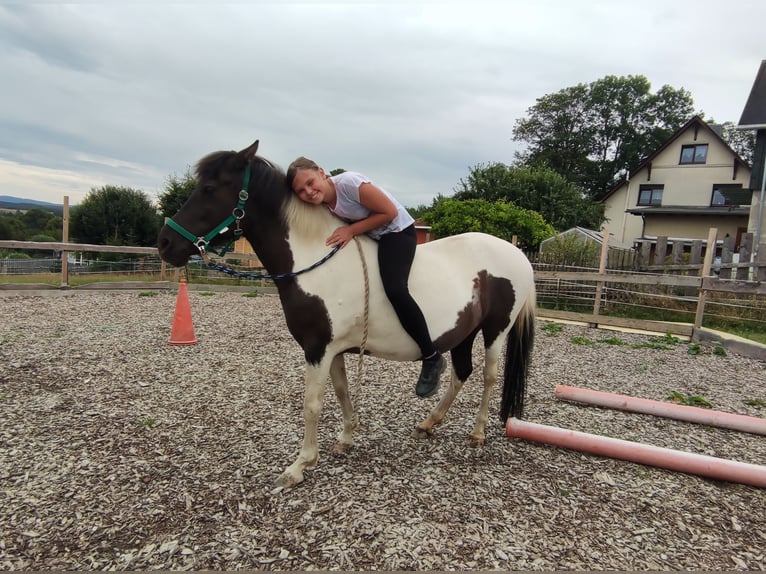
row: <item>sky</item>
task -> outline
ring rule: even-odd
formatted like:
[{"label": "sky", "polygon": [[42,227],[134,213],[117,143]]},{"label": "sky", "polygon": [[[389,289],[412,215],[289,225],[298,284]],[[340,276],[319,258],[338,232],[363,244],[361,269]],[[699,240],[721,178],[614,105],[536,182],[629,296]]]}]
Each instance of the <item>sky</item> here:
[{"label": "sky", "polygon": [[285,169],[297,156],[307,156],[329,171],[339,168],[361,172],[410,207],[429,205],[437,195],[450,196],[474,166],[496,162],[510,164],[525,144],[512,140],[513,127],[543,95],[608,76],[644,75],[655,91],[664,85],[686,89],[707,120],[738,122],[762,59],[766,59],[766,39],[759,28],[766,19],[764,0],[694,1],[557,0],[336,2],[179,2],[151,1],[74,3],[0,0],[0,194],[57,203],[77,204],[92,190],[109,184],[139,189],[152,198],[163,192],[170,177],[182,177],[205,155],[216,150],[240,150],[259,140],[259,154]]}]

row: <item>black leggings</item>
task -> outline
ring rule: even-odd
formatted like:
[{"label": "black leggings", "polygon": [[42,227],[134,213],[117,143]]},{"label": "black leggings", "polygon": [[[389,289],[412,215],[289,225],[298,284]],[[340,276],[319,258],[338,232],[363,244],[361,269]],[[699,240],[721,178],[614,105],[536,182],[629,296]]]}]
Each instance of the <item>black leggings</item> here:
[{"label": "black leggings", "polygon": [[380,237],[378,249],[378,261],[384,289],[399,319],[402,326],[418,345],[424,358],[432,355],[436,350],[431,339],[424,316],[420,308],[409,292],[408,285],[408,278],[414,257],[417,244],[417,235],[413,224],[399,232],[387,233]]}]

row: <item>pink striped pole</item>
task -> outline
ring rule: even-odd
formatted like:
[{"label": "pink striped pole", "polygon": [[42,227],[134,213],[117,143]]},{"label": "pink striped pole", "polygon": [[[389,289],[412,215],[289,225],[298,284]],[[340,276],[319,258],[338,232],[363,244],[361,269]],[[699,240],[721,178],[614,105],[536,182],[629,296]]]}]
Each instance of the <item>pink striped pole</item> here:
[{"label": "pink striped pole", "polygon": [[766,419],[696,407],[663,402],[563,385],[556,385],[555,396],[560,399],[633,412],[647,414],[691,422],[726,428],[761,435],[766,435]]},{"label": "pink striped pole", "polygon": [[759,487],[766,488],[766,466],[757,465],[669,449],[544,425],[524,421],[514,418],[509,418],[506,425],[506,436],[538,442],[602,456],[609,457],[680,472]]}]

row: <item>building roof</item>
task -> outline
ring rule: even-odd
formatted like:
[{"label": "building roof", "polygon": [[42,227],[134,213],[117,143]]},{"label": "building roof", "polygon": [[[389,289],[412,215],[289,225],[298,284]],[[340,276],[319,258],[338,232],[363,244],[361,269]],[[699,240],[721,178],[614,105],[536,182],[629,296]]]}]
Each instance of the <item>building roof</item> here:
[{"label": "building roof", "polygon": [[738,125],[741,128],[762,129],[766,128],[766,60],[762,60],[760,67],[755,79],[749,96]]},{"label": "building roof", "polygon": [[701,127],[710,131],[716,139],[732,153],[735,159],[734,161],[745,167],[749,168],[750,164],[741,158],[738,154],[721,136],[717,131],[713,129],[699,116],[694,116],[681,127],[663,144],[656,150],[639,164],[635,169],[631,171],[627,178],[615,183],[600,201],[603,202],[616,192],[619,188],[636,175],[656,158],[660,154],[670,146],[689,129],[695,125]]},{"label": "building roof", "polygon": [[644,206],[626,210],[626,212],[635,215],[684,215],[724,217],[729,216],[749,216],[750,210],[750,206]]}]

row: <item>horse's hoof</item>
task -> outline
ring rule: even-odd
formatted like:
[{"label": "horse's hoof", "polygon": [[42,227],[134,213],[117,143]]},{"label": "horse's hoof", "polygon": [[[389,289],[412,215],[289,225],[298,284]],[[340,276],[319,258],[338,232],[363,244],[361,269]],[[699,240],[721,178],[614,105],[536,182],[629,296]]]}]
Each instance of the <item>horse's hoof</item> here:
[{"label": "horse's hoof", "polygon": [[340,455],[346,454],[353,448],[353,443],[340,441],[337,441],[333,447],[333,453]]},{"label": "horse's hoof", "polygon": [[417,426],[413,430],[413,437],[419,439],[425,439],[429,438],[433,436],[433,428],[428,428]]},{"label": "horse's hoof", "polygon": [[486,441],[485,437],[477,437],[470,434],[467,441],[468,446],[473,447],[480,447],[484,446]]},{"label": "horse's hoof", "polygon": [[286,489],[291,488],[299,484],[303,481],[303,477],[302,473],[297,477],[285,470],[275,481],[276,486]]}]

